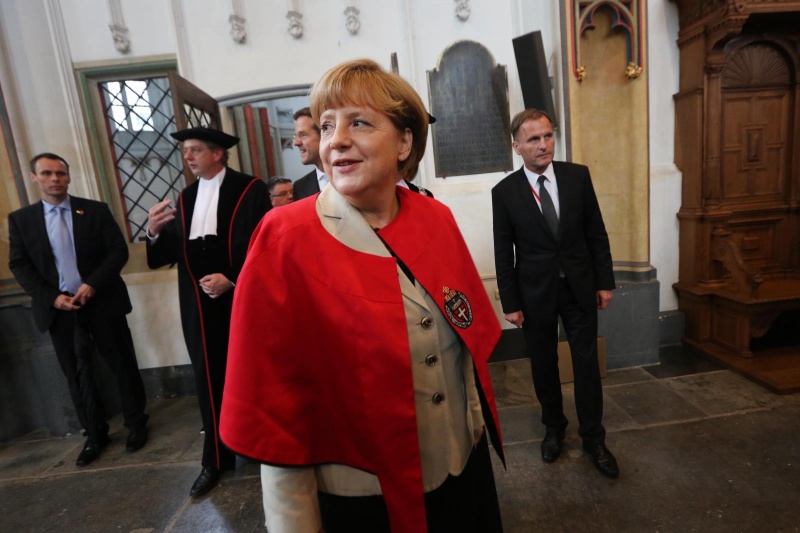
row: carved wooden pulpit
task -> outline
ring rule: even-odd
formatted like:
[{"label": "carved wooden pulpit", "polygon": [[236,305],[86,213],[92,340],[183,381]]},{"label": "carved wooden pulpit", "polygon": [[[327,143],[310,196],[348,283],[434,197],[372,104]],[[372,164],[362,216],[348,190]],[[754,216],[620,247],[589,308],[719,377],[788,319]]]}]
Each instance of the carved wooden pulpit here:
[{"label": "carved wooden pulpit", "polygon": [[[751,347],[751,341],[766,334],[778,316],[800,310],[800,84],[800,1],[732,0],[672,0],[680,6],[680,92],[674,96],[676,117],[675,160],[683,175],[681,210],[678,214],[680,229],[680,261],[679,282],[674,285],[686,322],[685,342],[716,358],[759,356]],[[800,360],[800,332],[796,333],[797,356]]]}]

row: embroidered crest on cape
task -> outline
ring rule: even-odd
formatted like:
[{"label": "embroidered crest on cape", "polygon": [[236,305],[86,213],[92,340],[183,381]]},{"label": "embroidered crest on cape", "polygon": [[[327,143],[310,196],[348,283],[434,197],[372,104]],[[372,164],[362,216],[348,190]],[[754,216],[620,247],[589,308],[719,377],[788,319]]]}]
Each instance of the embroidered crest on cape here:
[{"label": "embroidered crest on cape", "polygon": [[444,307],[447,317],[453,325],[462,329],[468,328],[473,323],[473,312],[468,299],[464,294],[456,290],[443,286],[444,298]]}]

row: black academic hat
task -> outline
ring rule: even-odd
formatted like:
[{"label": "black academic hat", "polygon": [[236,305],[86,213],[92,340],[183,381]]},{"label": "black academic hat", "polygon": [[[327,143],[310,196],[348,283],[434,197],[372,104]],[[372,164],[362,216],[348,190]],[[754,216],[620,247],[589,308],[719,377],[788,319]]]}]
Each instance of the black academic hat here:
[{"label": "black academic hat", "polygon": [[429,125],[434,123],[436,122],[436,118],[429,113],[428,112],[429,124]]},{"label": "black academic hat", "polygon": [[195,127],[176,132],[170,134],[173,138],[179,141],[185,141],[191,139],[196,139],[215,144],[224,149],[229,149],[239,142],[240,138],[224,133],[223,131],[206,127]]}]

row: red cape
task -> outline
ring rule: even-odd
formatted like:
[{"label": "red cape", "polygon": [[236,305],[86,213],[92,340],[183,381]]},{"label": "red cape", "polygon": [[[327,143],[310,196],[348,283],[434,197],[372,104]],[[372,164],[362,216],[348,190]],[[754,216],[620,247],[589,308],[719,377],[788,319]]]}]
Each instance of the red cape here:
[{"label": "red cape", "polygon": [[[224,443],[239,454],[267,463],[282,465],[344,464],[377,474],[386,501],[393,532],[425,532],[426,526],[409,344],[396,260],[358,252],[343,245],[324,229],[316,212],[314,200],[308,199],[268,213],[253,236],[245,265],[238,280],[233,309],[227,372],[220,429]],[[472,353],[480,387],[490,411],[485,417],[496,450],[503,458],[499,426],[487,362],[500,336],[500,325],[450,210],[440,203],[398,187],[401,209],[396,219],[379,233],[427,290]]]}]

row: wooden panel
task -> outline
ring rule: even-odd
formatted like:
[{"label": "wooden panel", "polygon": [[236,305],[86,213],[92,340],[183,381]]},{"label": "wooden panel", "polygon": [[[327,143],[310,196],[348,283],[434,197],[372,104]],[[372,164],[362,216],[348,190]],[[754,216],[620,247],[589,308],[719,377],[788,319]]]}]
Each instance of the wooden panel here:
[{"label": "wooden panel", "polygon": [[205,126],[221,130],[221,124],[219,106],[215,99],[187,80],[174,72],[169,72],[168,75],[177,129],[180,131],[189,127]]},{"label": "wooden panel", "polygon": [[690,339],[698,343],[705,342],[709,339],[711,332],[711,323],[709,301],[708,296],[696,296],[685,291],[678,291],[679,307],[686,317],[684,334],[686,339]]},{"label": "wooden panel", "polygon": [[767,172],[775,172],[774,177],[763,180],[764,190],[755,189],[756,194],[771,194],[777,199],[785,200],[785,195],[787,191],[787,181],[790,147],[789,127],[790,107],[790,94],[787,90],[771,95],[764,95],[757,104],[761,116],[768,117],[767,127],[764,132],[764,144]]},{"label": "wooden panel", "polygon": [[681,47],[681,53],[679,84],[680,91],[686,91],[704,87],[704,72],[703,68],[705,61],[706,51],[704,45],[704,39],[695,39],[685,43]]},{"label": "wooden panel", "polygon": [[723,145],[726,147],[739,148],[742,140],[740,136],[740,129],[742,125],[750,121],[751,93],[727,93],[723,105]]},{"label": "wooden panel", "polygon": [[789,89],[782,91],[777,91],[771,94],[764,92],[754,103],[754,111],[757,116],[763,117],[766,123],[763,140],[764,148],[765,169],[757,173],[753,186],[753,194],[762,196],[772,195],[776,198],[783,199],[786,192],[786,180],[788,159],[789,133]]},{"label": "wooden panel", "polygon": [[725,87],[736,88],[743,88],[777,86],[785,86],[791,84],[791,75],[788,64],[782,55],[774,46],[757,42],[748,44],[732,53],[728,59],[723,75],[723,83]]},{"label": "wooden panel", "polygon": [[675,137],[675,164],[681,171],[683,175],[682,200],[682,208],[688,208],[701,206],[702,164],[703,151],[697,147],[702,146],[703,126],[703,90],[694,90],[684,93],[680,93],[674,96],[676,112]]},{"label": "wooden panel", "polygon": [[739,320],[737,316],[722,309],[715,307],[713,311],[713,335],[715,341],[732,349],[738,349],[737,343],[739,326]]},{"label": "wooden panel", "polygon": [[749,225],[744,228],[734,228],[731,237],[738,247],[740,251],[742,258],[748,266],[755,267],[761,267],[778,264],[774,255],[775,231],[775,223],[766,223]]},{"label": "wooden panel", "polygon": [[786,189],[787,146],[789,142],[788,113],[789,93],[787,89],[726,93],[723,103],[723,157],[720,190],[722,199],[726,204],[774,201],[781,202]]},{"label": "wooden panel", "polygon": [[757,42],[752,42],[738,48],[734,46],[722,73],[724,93],[722,115],[723,157],[720,190],[721,200],[726,204],[761,202],[785,202],[788,145],[791,141],[789,134],[791,75],[789,66],[784,57],[774,46]]}]

